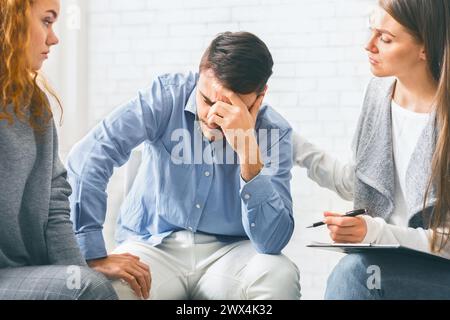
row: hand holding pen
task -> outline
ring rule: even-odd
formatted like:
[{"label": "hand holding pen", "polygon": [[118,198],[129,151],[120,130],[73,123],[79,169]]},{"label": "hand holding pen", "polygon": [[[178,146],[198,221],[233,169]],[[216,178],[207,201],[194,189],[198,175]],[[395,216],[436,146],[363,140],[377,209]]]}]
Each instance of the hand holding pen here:
[{"label": "hand holding pen", "polygon": [[364,208],[360,210],[351,211],[343,215],[339,214],[330,212],[325,212],[324,215],[325,217],[323,221],[314,224],[307,228],[314,228],[319,226],[326,225],[330,231],[330,235],[331,239],[337,243],[361,243],[366,236],[367,232],[367,227],[365,219],[360,216],[368,213]]}]

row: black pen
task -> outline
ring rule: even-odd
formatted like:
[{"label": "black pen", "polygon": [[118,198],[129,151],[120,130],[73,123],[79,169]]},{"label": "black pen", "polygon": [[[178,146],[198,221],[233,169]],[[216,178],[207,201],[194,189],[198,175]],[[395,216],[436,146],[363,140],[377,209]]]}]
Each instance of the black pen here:
[{"label": "black pen", "polygon": [[[361,215],[363,215],[367,214],[367,210],[365,209],[359,209],[357,210],[356,210],[348,212],[344,215],[341,217],[355,217]],[[323,222],[318,222],[306,228],[315,228],[326,224]]]}]

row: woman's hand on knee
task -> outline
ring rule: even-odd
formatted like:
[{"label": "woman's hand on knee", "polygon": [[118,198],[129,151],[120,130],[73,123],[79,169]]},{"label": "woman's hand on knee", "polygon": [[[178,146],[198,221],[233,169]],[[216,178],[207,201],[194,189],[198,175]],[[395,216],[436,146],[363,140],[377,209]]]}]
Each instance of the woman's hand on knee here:
[{"label": "woman's hand on knee", "polygon": [[117,280],[119,279],[127,282],[139,298],[148,299],[151,287],[151,275],[149,266],[141,262],[139,257],[126,253],[124,254],[116,254],[110,255],[105,258],[88,261],[88,265],[93,269],[104,274],[104,275],[110,279]]},{"label": "woman's hand on knee", "polygon": [[333,241],[337,243],[361,243],[365,238],[367,234],[367,225],[365,220],[361,217],[344,217],[343,215],[331,212],[324,212],[324,222],[327,226],[330,232],[330,236]]}]

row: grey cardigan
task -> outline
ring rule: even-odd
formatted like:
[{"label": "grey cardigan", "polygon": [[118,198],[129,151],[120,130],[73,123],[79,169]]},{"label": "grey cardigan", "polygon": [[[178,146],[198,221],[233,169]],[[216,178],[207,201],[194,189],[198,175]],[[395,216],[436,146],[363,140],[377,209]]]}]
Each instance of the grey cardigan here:
[{"label": "grey cardigan", "polygon": [[[395,173],[392,136],[391,101],[396,81],[392,78],[374,78],[369,84],[367,88],[360,117],[353,142],[353,163],[343,164],[308,142],[297,134],[294,134],[294,150],[295,164],[307,168],[309,177],[322,186],[331,189],[347,200],[353,200],[355,208],[367,208],[371,217],[380,217],[388,221],[395,209]],[[431,172],[431,161],[435,147],[436,136],[435,115],[433,113],[428,124],[424,130],[413,153],[407,172],[406,193],[408,210],[412,217],[409,224],[412,228],[427,227],[427,223],[423,221],[422,216],[423,201],[426,188]],[[429,220],[429,214],[436,200],[432,191],[425,212],[425,220]]]},{"label": "grey cardigan", "polygon": [[11,126],[4,120],[0,120],[0,268],[46,265],[85,265],[73,233],[72,226],[69,216],[70,211],[68,197],[71,192],[70,186],[66,180],[66,172],[58,156],[58,147],[56,131],[53,121],[49,123],[44,132],[38,134],[26,123],[16,120]]},{"label": "grey cardigan", "polygon": [[[369,215],[378,216],[388,220],[394,211],[395,177],[395,172],[393,151],[392,132],[391,103],[396,80],[391,78],[375,78],[370,83],[364,100],[362,113],[357,127],[356,134],[353,144],[355,154],[356,176],[354,188],[354,199],[355,207],[369,209]],[[429,220],[432,207],[436,201],[433,189],[427,203],[425,214],[422,214],[424,196],[431,173],[431,163],[435,147],[436,137],[435,114],[433,114],[420,137],[415,150],[412,155],[406,174],[406,201],[409,212],[413,217],[410,221],[410,226],[415,228],[420,227],[427,229],[429,224],[421,218]]]}]

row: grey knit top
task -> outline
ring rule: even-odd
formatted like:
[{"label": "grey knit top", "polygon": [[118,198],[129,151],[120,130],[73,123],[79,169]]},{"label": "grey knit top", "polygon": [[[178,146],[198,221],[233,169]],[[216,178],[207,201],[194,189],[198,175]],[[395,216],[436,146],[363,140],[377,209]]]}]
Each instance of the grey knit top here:
[{"label": "grey knit top", "polygon": [[58,145],[56,129],[53,120],[41,132],[37,132],[25,121],[15,120],[11,126],[7,121],[0,119],[0,268],[49,265],[85,265],[73,233],[72,226],[69,216],[70,211],[68,197],[71,193],[71,189],[66,179],[66,171],[58,156]]}]

